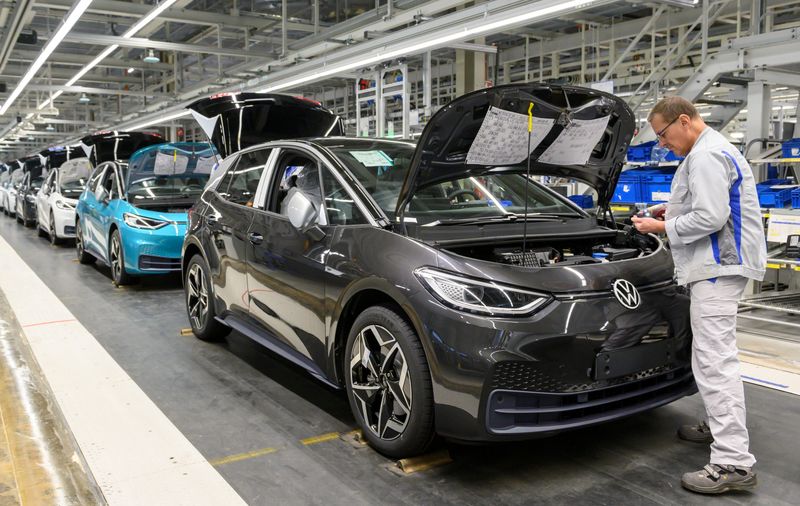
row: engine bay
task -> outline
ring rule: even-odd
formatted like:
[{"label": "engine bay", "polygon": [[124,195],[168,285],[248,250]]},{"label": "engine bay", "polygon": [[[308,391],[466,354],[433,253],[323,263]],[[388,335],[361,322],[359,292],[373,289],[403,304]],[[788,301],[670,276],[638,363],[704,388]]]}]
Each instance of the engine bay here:
[{"label": "engine bay", "polygon": [[448,251],[471,258],[524,267],[539,268],[588,264],[606,263],[643,257],[652,254],[658,246],[658,240],[639,233],[631,227],[627,230],[617,232],[615,236],[603,238],[598,237],[575,239],[549,239],[545,241],[535,237],[527,237],[524,252],[522,241],[502,245],[494,244],[468,245],[446,248]]}]

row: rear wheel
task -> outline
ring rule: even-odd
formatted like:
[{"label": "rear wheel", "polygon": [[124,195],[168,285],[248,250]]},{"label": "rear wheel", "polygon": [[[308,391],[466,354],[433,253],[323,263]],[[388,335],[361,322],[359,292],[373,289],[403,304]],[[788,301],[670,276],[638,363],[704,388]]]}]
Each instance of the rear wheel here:
[{"label": "rear wheel", "polygon": [[376,450],[390,457],[402,458],[416,455],[425,451],[434,437],[432,384],[425,354],[415,331],[395,310],[381,306],[374,306],[361,313],[351,328],[345,351],[345,380],[351,409],[367,440]]},{"label": "rear wheel", "polygon": [[121,237],[119,230],[115,229],[112,233],[109,248],[108,258],[112,273],[112,281],[118,286],[130,284],[133,282],[133,277],[128,274],[125,270],[124,253],[121,242]]},{"label": "rear wheel", "polygon": [[82,228],[80,224],[80,220],[77,220],[76,223],[76,242],[75,240],[77,258],[81,264],[91,264],[96,261],[96,257],[86,251],[85,249],[84,236],[83,238]]},{"label": "rear wheel", "polygon": [[214,304],[213,289],[211,285],[208,264],[201,255],[194,255],[189,261],[184,282],[184,287],[187,313],[193,333],[198,338],[204,341],[217,341],[222,339],[232,330],[215,319],[216,315]]}]

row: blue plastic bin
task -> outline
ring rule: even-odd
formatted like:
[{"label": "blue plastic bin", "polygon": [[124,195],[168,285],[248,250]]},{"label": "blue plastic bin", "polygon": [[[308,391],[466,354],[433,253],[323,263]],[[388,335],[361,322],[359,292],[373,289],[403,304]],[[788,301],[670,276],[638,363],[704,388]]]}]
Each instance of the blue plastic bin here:
[{"label": "blue plastic bin", "polygon": [[792,201],[792,196],[793,188],[762,187],[757,190],[759,199],[759,203],[762,208],[783,208]]},{"label": "blue plastic bin", "polygon": [[622,173],[620,176],[612,198],[612,202],[619,203],[633,203],[642,202],[642,195],[640,181],[640,175],[636,169],[632,169]]},{"label": "blue plastic bin", "polygon": [[[661,161],[658,156],[654,156],[654,149],[658,151],[657,141],[651,141],[633,146],[628,146],[627,159],[630,162],[640,162]],[[680,160],[683,158],[676,155],[671,151],[667,151],[663,161],[675,161]]]},{"label": "blue plastic bin", "polygon": [[792,184],[792,179],[777,178],[772,179],[768,179],[762,182],[756,184],[757,190],[765,190],[777,185],[785,185]]},{"label": "blue plastic bin", "polygon": [[568,197],[572,201],[576,204],[583,209],[590,209],[594,207],[593,195],[573,195]]},{"label": "blue plastic bin", "polygon": [[792,191],[791,198],[791,204],[792,208],[796,209],[800,209],[800,187],[799,187]]},{"label": "blue plastic bin", "polygon": [[674,177],[674,170],[662,169],[649,169],[641,172],[640,178],[640,186],[642,194],[642,201],[650,204],[663,203],[668,201],[670,197],[672,181]]},{"label": "blue plastic bin", "polygon": [[790,140],[789,140],[782,143],[782,156],[785,158],[800,158],[800,138],[795,138]]}]

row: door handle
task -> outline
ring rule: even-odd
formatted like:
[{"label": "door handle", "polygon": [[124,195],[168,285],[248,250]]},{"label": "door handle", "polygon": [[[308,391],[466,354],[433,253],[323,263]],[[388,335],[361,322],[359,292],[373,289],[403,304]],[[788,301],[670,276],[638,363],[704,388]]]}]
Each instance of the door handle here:
[{"label": "door handle", "polygon": [[253,232],[248,235],[248,238],[250,242],[254,245],[258,245],[262,243],[263,241],[263,236],[260,234]]}]

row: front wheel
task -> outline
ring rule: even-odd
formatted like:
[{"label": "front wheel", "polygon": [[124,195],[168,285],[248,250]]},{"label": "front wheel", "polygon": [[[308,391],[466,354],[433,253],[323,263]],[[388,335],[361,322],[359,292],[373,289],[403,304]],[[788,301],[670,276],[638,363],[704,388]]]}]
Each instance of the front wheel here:
[{"label": "front wheel", "polygon": [[424,351],[415,330],[395,310],[381,306],[373,306],[361,313],[351,328],[345,350],[345,382],[351,409],[367,440],[377,451],[394,458],[403,458],[420,454],[427,449],[434,437],[433,397],[431,378]]},{"label": "front wheel", "polygon": [[89,253],[85,249],[85,244],[81,226],[80,224],[80,220],[76,220],[76,239],[75,243],[76,247],[76,252],[79,263],[84,264],[91,264],[96,261],[96,257]]},{"label": "front wheel", "polygon": [[215,319],[216,314],[208,264],[202,256],[198,254],[191,258],[187,267],[184,282],[184,287],[187,313],[192,331],[197,338],[204,341],[220,341],[232,330]]},{"label": "front wheel", "polygon": [[56,232],[55,219],[53,214],[51,212],[49,220],[49,237],[51,244],[55,246],[59,244],[62,241],[58,237]]},{"label": "front wheel", "polygon": [[125,270],[124,251],[121,242],[121,237],[119,230],[115,229],[112,233],[109,248],[108,258],[112,274],[112,280],[116,286],[127,285],[133,283],[133,277],[128,274]]}]

